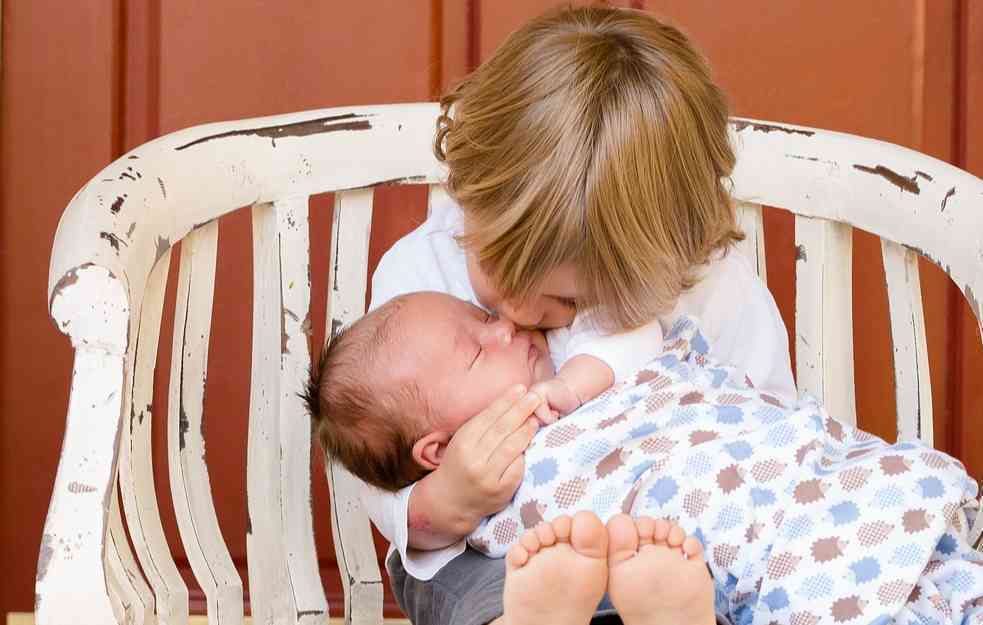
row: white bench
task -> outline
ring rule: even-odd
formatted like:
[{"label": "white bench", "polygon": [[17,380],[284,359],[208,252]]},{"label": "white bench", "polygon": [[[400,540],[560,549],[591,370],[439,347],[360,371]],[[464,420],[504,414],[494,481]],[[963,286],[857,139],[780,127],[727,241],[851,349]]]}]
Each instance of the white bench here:
[{"label": "white bench", "polygon": [[[182,241],[168,413],[170,485],[181,538],[194,574],[206,595],[210,623],[234,624],[243,621],[243,586],[218,527],[205,461],[201,422],[217,248],[217,218],[243,206],[252,206],[254,253],[253,343],[247,474],[249,527],[247,542],[251,608],[256,623],[325,623],[328,611],[317,566],[310,505],[310,430],[298,392],[310,360],[307,339],[310,306],[308,198],[313,194],[335,191],[327,329],[356,320],[363,312],[374,184],[428,184],[433,198],[443,173],[431,150],[438,105],[428,103],[324,110],[201,126],[169,134],[132,150],[99,173],[72,199],[58,226],[49,275],[50,314],[76,350],[64,445],[45,526],[37,576],[38,623],[187,623],[189,593],[170,554],[160,522],[151,462],[150,406],[170,246]],[[734,193],[748,238],[741,246],[765,275],[761,203],[795,212],[797,367],[799,388],[823,398],[832,415],[855,423],[851,283],[851,227],[881,236],[890,305],[899,438],[932,441],[932,406],[917,258],[920,253],[944,269],[963,293],[980,321],[983,290],[983,181],[942,161],[891,144],[833,132],[736,118],[731,125],[738,154]],[[329,469],[332,526],[344,590],[346,622],[372,624],[382,621],[382,583],[367,519],[358,502],[356,482],[338,465]]]}]

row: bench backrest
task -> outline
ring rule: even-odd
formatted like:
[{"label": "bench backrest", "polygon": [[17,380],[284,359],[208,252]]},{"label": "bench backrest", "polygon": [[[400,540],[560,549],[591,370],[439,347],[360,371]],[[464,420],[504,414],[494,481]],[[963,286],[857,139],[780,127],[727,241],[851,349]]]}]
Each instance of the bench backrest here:
[{"label": "bench backrest", "polygon": [[[73,198],[59,223],[49,273],[50,313],[76,349],[66,436],[46,525],[37,580],[39,622],[70,622],[82,612],[94,622],[187,622],[188,593],[163,536],[151,464],[150,405],[171,245],[182,241],[169,394],[168,433],[169,480],[182,541],[195,576],[206,594],[211,622],[242,623],[243,586],[218,527],[204,454],[202,419],[217,248],[217,218],[244,206],[252,206],[254,272],[252,367],[247,465],[250,604],[256,622],[325,623],[328,613],[317,565],[311,517],[309,459],[310,431],[298,392],[309,363],[310,303],[308,198],[316,193],[335,192],[326,333],[363,315],[374,185],[427,184],[434,199],[443,174],[430,149],[438,110],[435,103],[334,109],[201,126],[169,134],[133,150],[104,169]],[[799,388],[823,399],[834,416],[855,423],[850,229],[859,228],[881,237],[891,319],[899,437],[932,441],[932,404],[917,257],[923,255],[945,270],[970,303],[979,322],[983,274],[983,181],[946,163],[898,146],[844,134],[736,118],[731,125],[739,161],[733,179],[741,223],[749,237],[740,245],[765,275],[762,203],[795,213],[796,271],[796,363]],[[376,623],[382,619],[382,583],[368,522],[358,500],[358,482],[337,465],[328,470],[336,554],[341,569],[347,622]],[[60,546],[78,534],[71,553]]]}]

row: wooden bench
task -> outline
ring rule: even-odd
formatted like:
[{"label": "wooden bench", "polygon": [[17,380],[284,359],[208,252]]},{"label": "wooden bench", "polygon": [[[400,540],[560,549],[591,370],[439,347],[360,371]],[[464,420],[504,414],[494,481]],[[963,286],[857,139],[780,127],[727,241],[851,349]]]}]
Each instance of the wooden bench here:
[{"label": "wooden bench", "polygon": [[[374,185],[426,183],[437,196],[444,172],[431,151],[437,108],[436,103],[331,109],[194,127],[150,141],[112,163],[80,190],[64,212],[56,235],[49,274],[49,313],[76,349],[64,444],[44,532],[37,576],[37,618],[42,624],[97,623],[187,623],[189,594],[164,539],[153,480],[149,411],[171,245],[182,241],[167,421],[169,480],[181,538],[194,574],[206,595],[210,623],[243,622],[243,586],[219,530],[204,455],[202,408],[212,309],[219,218],[246,205],[252,211],[254,268],[253,335],[247,474],[249,522],[247,544],[253,623],[326,623],[329,616],[317,565],[310,502],[310,428],[298,394],[309,363],[310,302],[308,200],[314,194],[335,191],[327,331],[363,315]],[[737,118],[731,124],[739,161],[733,179],[741,223],[749,237],[741,246],[765,276],[762,203],[795,213],[796,271],[796,363],[799,388],[821,398],[835,417],[855,423],[852,317],[851,227],[881,236],[890,307],[899,438],[932,441],[932,404],[917,258],[921,253],[948,273],[980,321],[983,289],[983,181],[957,168],[908,149],[851,135]],[[368,522],[358,500],[358,483],[338,465],[329,467],[332,526],[345,595],[345,622],[368,624],[382,621],[382,583]]]}]

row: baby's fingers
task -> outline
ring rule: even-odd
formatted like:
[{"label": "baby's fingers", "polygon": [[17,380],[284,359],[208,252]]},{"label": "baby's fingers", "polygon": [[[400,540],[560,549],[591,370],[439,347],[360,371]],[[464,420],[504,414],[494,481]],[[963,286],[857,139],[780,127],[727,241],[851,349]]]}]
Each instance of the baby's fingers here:
[{"label": "baby's fingers", "polygon": [[544,401],[535,409],[535,416],[543,426],[553,424],[557,418],[557,413],[551,409],[548,403]]}]

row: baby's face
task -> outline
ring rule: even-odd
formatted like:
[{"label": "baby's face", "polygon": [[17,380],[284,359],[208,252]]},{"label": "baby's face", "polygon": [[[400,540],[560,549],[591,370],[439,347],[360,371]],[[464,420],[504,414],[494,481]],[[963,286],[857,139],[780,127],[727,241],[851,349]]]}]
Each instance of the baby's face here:
[{"label": "baby's face", "polygon": [[418,293],[408,298],[398,320],[399,341],[404,345],[393,358],[397,374],[410,375],[416,381],[434,413],[435,421],[429,427],[448,432],[454,432],[466,421],[486,408],[515,384],[529,385],[551,378],[555,373],[545,337],[540,331],[519,330],[509,321],[492,316],[474,305],[442,293]]}]

